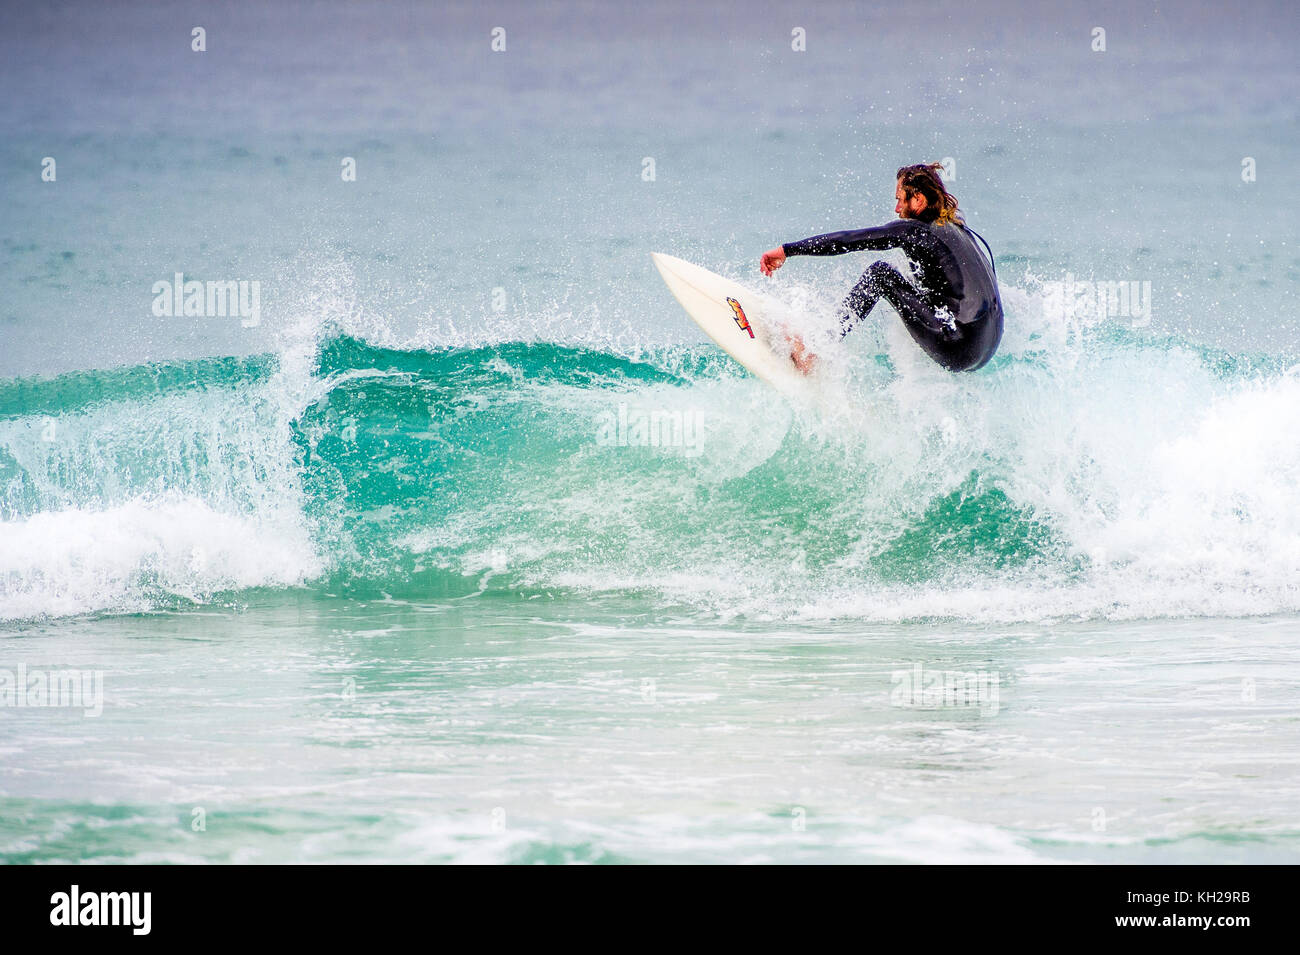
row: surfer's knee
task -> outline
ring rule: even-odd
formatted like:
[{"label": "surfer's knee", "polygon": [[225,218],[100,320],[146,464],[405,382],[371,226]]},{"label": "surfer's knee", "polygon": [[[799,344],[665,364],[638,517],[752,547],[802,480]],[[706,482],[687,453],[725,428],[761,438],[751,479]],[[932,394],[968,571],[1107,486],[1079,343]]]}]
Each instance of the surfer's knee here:
[{"label": "surfer's knee", "polygon": [[869,291],[878,296],[891,286],[897,278],[901,278],[900,274],[892,265],[878,259],[870,265],[864,272],[854,289],[855,293],[860,289],[865,293]]},{"label": "surfer's knee", "polygon": [[862,318],[867,314],[888,287],[890,274],[895,272],[892,266],[882,261],[876,261],[869,266],[847,296],[845,303],[850,315],[845,318]]}]

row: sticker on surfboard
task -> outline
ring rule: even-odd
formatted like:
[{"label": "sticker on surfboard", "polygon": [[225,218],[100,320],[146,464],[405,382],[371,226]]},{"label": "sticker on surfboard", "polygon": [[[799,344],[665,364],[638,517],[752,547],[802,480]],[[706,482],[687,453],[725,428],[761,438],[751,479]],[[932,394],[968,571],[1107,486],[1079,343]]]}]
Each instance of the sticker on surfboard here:
[{"label": "sticker on surfboard", "polygon": [[734,320],[740,329],[746,331],[752,340],[755,336],[753,330],[745,313],[743,308],[737,300],[731,297],[727,297],[726,301],[730,306],[734,314]]}]

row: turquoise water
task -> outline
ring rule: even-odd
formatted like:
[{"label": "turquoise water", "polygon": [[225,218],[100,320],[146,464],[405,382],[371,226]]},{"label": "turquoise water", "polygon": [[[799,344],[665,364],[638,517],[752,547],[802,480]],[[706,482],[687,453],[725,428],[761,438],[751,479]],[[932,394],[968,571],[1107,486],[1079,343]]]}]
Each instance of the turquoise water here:
[{"label": "turquoise water", "polygon": [[[1042,626],[702,624],[697,613],[654,611],[649,601],[613,596],[577,601],[520,592],[456,601],[345,598],[259,592],[208,609],[34,627],[8,642],[7,656],[26,656],[55,641],[62,666],[108,666],[103,717],[23,709],[6,718],[6,787],[0,831],[6,861],[271,862],[299,861],[620,862],[698,861],[1107,862],[1286,862],[1294,859],[1298,838],[1288,800],[1294,786],[1294,618]],[[998,674],[999,705],[928,709],[891,706],[900,673],[923,667]],[[1255,680],[1253,699],[1243,699],[1244,680]]]},{"label": "turquoise water", "polygon": [[[188,52],[189,8],[85,5],[69,12],[5,12],[0,197],[0,858],[7,862],[474,861],[1288,862],[1296,859],[1300,802],[1300,472],[1299,231],[1292,188],[1277,177],[1296,150],[1296,66],[1283,7],[1231,19],[1207,6],[1142,16],[1121,5],[942,22],[923,74],[902,39],[934,21],[927,4],[864,21],[850,6],[806,11],[807,56],[789,52],[786,22],[720,7],[499,9],[511,48],[494,60],[475,8],[448,7],[436,27],[415,4],[372,19],[347,4],[234,6],[202,14],[221,57]],[[869,259],[794,259],[770,282],[757,275],[757,255],[779,242],[889,217],[893,170],[905,162],[953,157],[953,190],[996,254],[1008,326],[1000,354],[979,374],[954,377],[927,363],[887,310],[840,345],[830,339],[839,300]],[[650,266],[649,251],[671,252],[770,291],[823,357],[821,381],[804,400],[785,401],[703,342]],[[189,280],[260,282],[258,318],[155,315],[153,285],[180,272]],[[1150,282],[1151,320],[1054,312],[1052,285],[1065,280]],[[1107,22],[1112,49],[1098,59],[1085,38],[1095,17]],[[340,179],[341,157],[357,159],[357,182]],[[57,158],[57,181],[39,178],[43,156]]]}]

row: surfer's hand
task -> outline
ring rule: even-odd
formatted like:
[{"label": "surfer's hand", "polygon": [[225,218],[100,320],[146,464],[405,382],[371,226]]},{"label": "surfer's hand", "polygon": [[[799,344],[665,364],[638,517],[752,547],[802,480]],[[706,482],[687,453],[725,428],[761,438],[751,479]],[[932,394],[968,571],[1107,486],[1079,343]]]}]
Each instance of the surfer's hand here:
[{"label": "surfer's hand", "polygon": [[769,276],[783,265],[786,259],[786,255],[782,247],[779,246],[762,254],[760,262],[760,270],[764,275]]}]

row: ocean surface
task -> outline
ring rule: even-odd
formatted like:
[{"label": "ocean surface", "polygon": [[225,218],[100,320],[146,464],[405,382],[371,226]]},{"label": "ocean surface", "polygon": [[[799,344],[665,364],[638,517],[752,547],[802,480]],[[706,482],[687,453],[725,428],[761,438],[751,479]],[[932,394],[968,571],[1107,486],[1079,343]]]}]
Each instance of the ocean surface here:
[{"label": "ocean surface", "polygon": [[[1279,863],[1300,859],[1300,260],[1297,28],[1286,4],[1032,7],[697,4],[327,4],[55,4],[0,11],[0,441],[0,862],[676,862]],[[758,255],[784,241],[888,220],[898,166],[941,159],[967,219],[993,246],[1007,319],[1002,349],[983,371],[955,377],[928,362],[885,306],[841,344],[832,339],[839,301],[873,257],[794,258],[770,280],[757,274]],[[824,359],[814,398],[787,401],[705,342],[650,265],[652,250],[677,255],[771,293]],[[257,284],[256,308],[232,315],[160,308],[157,286],[182,281]]]}]

